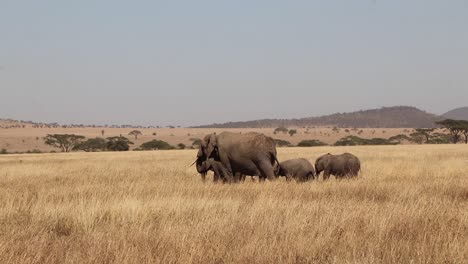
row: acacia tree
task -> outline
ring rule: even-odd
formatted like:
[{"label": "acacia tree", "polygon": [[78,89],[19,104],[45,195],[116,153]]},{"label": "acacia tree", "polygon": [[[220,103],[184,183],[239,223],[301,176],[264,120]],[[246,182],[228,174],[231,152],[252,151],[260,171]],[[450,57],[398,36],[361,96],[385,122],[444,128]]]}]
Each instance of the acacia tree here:
[{"label": "acacia tree", "polygon": [[142,132],[138,130],[134,130],[132,131],[127,135],[134,136],[135,138],[135,140],[137,140],[138,136],[143,134],[142,133]]},{"label": "acacia tree", "polygon": [[460,120],[459,122],[460,124],[461,132],[464,136],[464,140],[465,144],[468,144],[468,121],[464,120]]},{"label": "acacia tree", "polygon": [[462,123],[465,121],[457,120],[448,119],[441,121],[435,123],[448,129],[451,136],[451,140],[455,145],[459,140],[460,142],[461,135],[464,130],[465,125]]},{"label": "acacia tree", "polygon": [[75,146],[82,142],[82,140],[86,138],[83,136],[71,134],[48,134],[44,139],[44,143],[51,146],[62,149],[62,152],[69,152],[74,149]]},{"label": "acacia tree", "polygon": [[417,128],[413,134],[417,134],[425,138],[425,143],[431,142],[430,141],[432,132],[436,129],[434,128]]},{"label": "acacia tree", "polygon": [[107,138],[107,144],[106,146],[107,150],[114,151],[127,151],[131,148],[130,147],[129,145],[134,144],[134,143],[130,141],[125,137],[119,136],[117,137],[111,137]]},{"label": "acacia tree", "polygon": [[297,134],[297,130],[296,129],[292,129],[288,131],[289,135],[292,136],[295,134]]},{"label": "acacia tree", "polygon": [[82,150],[86,152],[89,152],[102,151],[106,150],[107,144],[106,140],[102,138],[97,138],[99,137],[95,138],[89,139],[76,145],[74,149],[77,150]]}]

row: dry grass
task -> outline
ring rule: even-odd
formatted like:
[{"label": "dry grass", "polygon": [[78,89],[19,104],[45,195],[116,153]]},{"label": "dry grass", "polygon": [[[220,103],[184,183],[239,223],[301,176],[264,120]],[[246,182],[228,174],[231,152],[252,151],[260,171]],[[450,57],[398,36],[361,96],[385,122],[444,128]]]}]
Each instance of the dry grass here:
[{"label": "dry grass", "polygon": [[[299,132],[292,137],[284,133],[273,134],[274,128],[253,128],[231,129],[210,129],[182,128],[168,129],[170,128],[139,129],[144,134],[136,140],[127,134],[134,129],[130,128],[105,128],[105,137],[117,136],[122,135],[127,137],[135,143],[132,148],[139,147],[142,143],[156,139],[165,141],[175,146],[180,143],[190,146],[192,143],[191,138],[202,138],[206,135],[215,132],[230,131],[239,133],[258,132],[277,139],[287,140],[296,146],[301,140],[313,139],[317,139],[329,144],[333,144],[338,140],[349,135],[353,135],[365,138],[375,138],[373,137],[388,138],[400,134],[408,134],[410,130],[402,128],[364,128],[347,132],[346,129],[341,129],[337,132],[333,131],[332,127],[324,127],[307,129],[301,128],[295,128]],[[53,151],[60,151],[44,144],[42,138],[49,134],[76,134],[85,136],[88,138],[101,137],[102,128],[94,128],[90,127],[82,128],[39,128],[25,127],[27,128],[0,129],[0,149],[5,149],[11,152],[19,151],[24,152],[30,150],[37,149],[46,152]],[[361,129],[363,133],[358,133]]]},{"label": "dry grass", "polygon": [[320,154],[331,151],[337,153],[347,150],[362,158],[363,172],[360,179],[299,184],[280,181],[261,184],[248,181],[239,185],[203,184],[193,168],[187,167],[194,159],[195,151],[24,155],[0,156],[0,263],[466,263],[468,257],[468,150],[465,145],[452,146],[406,146],[335,148],[291,148],[279,150],[280,159],[306,157],[312,160]]}]

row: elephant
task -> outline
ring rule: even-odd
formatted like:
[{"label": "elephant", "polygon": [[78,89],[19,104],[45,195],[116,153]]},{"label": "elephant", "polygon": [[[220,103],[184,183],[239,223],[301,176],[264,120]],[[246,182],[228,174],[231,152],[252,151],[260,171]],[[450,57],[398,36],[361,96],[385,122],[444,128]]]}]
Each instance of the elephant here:
[{"label": "elephant", "polygon": [[228,180],[233,177],[229,175],[229,173],[224,165],[220,162],[213,159],[209,159],[209,160],[204,161],[196,166],[198,172],[202,175],[202,179],[206,181],[206,175],[208,171],[213,171],[214,175],[214,179],[212,180],[217,183],[220,179],[224,182],[228,181]]},{"label": "elephant", "polygon": [[324,171],[323,179],[327,181],[331,174],[337,178],[350,177],[356,177],[361,169],[361,164],[359,159],[355,156],[349,153],[346,153],[338,155],[333,155],[329,153],[318,158],[315,163],[316,174],[317,178],[321,172]]},{"label": "elephant", "polygon": [[281,176],[285,176],[288,181],[292,178],[299,182],[305,182],[314,179],[315,175],[315,170],[313,165],[306,159],[301,158],[299,159],[293,159],[281,162],[280,164],[275,166],[275,174],[277,177]]},{"label": "elephant", "polygon": [[217,135],[216,133],[206,135],[201,142],[195,163],[200,166],[202,162],[212,158],[217,161],[221,162],[226,168],[228,172],[228,182],[234,181],[234,176],[239,175],[258,175],[263,182],[267,178],[272,181],[275,180],[274,165],[278,163],[276,147],[274,140],[260,133],[252,132],[243,134],[228,132],[223,132]]}]

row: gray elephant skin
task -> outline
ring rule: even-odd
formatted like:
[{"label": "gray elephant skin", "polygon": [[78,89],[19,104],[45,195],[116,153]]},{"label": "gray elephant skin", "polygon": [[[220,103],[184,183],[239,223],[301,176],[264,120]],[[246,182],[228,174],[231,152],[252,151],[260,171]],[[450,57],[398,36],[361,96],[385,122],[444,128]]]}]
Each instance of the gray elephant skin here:
[{"label": "gray elephant skin", "polygon": [[200,164],[197,164],[197,171],[202,175],[202,179],[204,180],[206,179],[206,175],[208,171],[213,171],[214,175],[213,181],[217,183],[220,179],[224,182],[228,181],[230,177],[229,172],[228,172],[226,167],[220,162],[213,159],[209,159],[209,160],[204,161]]},{"label": "gray elephant skin", "polygon": [[294,179],[299,182],[305,182],[314,179],[315,175],[315,171],[313,165],[306,159],[301,158],[299,159],[293,159],[281,162],[280,164],[275,166],[275,174],[277,177],[281,176],[285,176],[288,181]]},{"label": "gray elephant skin", "polygon": [[359,159],[355,156],[349,153],[346,153],[338,155],[333,155],[329,153],[318,158],[315,163],[316,175],[318,177],[322,171],[324,172],[323,179],[328,181],[330,175],[334,175],[337,179],[347,177],[356,177],[361,169],[361,164]]},{"label": "gray elephant skin", "polygon": [[243,134],[228,132],[223,132],[217,135],[216,133],[206,135],[201,142],[196,161],[197,169],[201,166],[203,161],[210,159],[221,162],[228,171],[228,182],[234,182],[234,175],[258,175],[262,181],[267,178],[270,180],[275,180],[274,165],[278,163],[277,156],[276,146],[273,139],[262,134],[254,132]]}]

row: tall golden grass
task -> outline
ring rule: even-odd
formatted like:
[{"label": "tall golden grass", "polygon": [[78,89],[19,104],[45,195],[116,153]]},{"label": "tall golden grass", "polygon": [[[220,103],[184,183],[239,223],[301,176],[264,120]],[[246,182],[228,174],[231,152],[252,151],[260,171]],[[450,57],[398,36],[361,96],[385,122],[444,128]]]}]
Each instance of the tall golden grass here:
[{"label": "tall golden grass", "polygon": [[363,166],[359,179],[298,184],[287,182],[283,179],[273,182],[260,183],[247,180],[245,184],[229,185],[203,183],[193,167],[187,167],[194,159],[196,152],[192,150],[117,153],[18,155],[0,156],[0,263],[467,263],[468,254],[468,147],[459,146],[401,146],[334,148],[295,148],[279,149],[280,160],[305,156],[312,161],[321,154],[329,152],[338,153],[348,151],[360,156]]}]

